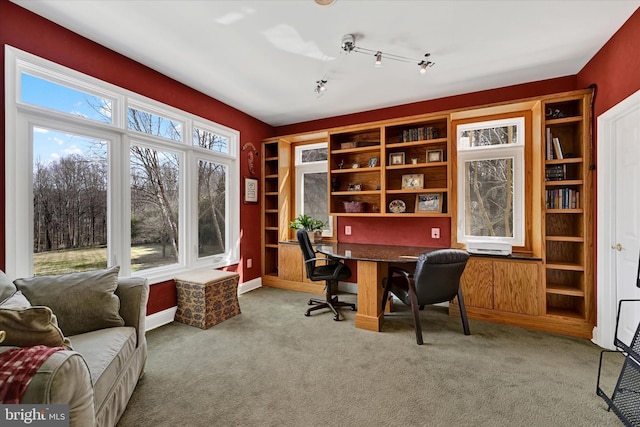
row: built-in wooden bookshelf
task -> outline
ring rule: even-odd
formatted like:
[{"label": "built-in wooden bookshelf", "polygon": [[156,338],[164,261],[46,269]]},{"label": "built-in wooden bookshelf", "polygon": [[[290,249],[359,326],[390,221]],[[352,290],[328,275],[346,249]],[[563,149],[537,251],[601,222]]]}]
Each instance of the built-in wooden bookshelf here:
[{"label": "built-in wooden bookshelf", "polygon": [[450,184],[448,122],[448,116],[434,116],[426,118],[403,121],[391,121],[372,126],[331,132],[329,148],[331,193],[330,200],[330,210],[333,215],[344,216],[449,216],[448,203]]},{"label": "built-in wooden bookshelf", "polygon": [[593,237],[592,175],[590,168],[590,92],[583,91],[572,95],[563,95],[543,100],[543,130],[545,149],[544,201],[543,252],[545,303],[545,315],[559,319],[567,319],[593,326],[595,318],[593,295],[594,283]]},{"label": "built-in wooden bookshelf", "polygon": [[262,247],[263,251],[262,266],[262,276],[277,276],[278,272],[279,211],[279,157],[278,140],[268,140],[263,142],[262,147],[262,226]]}]

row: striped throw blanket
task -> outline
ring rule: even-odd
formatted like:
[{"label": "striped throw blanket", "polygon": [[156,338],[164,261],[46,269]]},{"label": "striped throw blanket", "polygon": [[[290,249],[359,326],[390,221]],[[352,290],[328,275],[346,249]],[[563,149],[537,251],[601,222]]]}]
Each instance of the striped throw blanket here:
[{"label": "striped throw blanket", "polygon": [[39,368],[50,355],[60,350],[64,350],[64,347],[51,347],[39,345],[36,346],[12,349],[0,354],[0,403],[9,404],[15,404],[19,403],[26,390],[29,383]]}]

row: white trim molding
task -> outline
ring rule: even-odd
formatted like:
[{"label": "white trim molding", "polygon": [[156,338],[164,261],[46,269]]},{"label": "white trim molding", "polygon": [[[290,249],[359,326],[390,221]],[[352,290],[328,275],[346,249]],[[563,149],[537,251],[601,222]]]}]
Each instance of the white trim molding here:
[{"label": "white trim molding", "polygon": [[597,229],[596,233],[597,249],[597,274],[596,278],[597,290],[596,296],[597,306],[597,325],[593,330],[592,342],[604,348],[613,349],[617,309],[616,266],[615,254],[610,248],[610,244],[615,238],[616,225],[615,220],[615,215],[611,208],[615,203],[616,192],[611,190],[615,187],[615,178],[613,173],[616,169],[615,159],[617,144],[615,137],[615,128],[616,122],[621,116],[629,114],[629,112],[640,108],[640,90],[600,115],[597,119],[597,157],[598,161],[597,174]]}]

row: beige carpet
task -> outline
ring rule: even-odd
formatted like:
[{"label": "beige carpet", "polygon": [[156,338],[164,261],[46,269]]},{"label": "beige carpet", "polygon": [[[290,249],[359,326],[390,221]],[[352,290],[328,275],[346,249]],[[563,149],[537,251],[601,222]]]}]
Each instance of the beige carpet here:
[{"label": "beige carpet", "polygon": [[[145,375],[137,387],[119,426],[448,426],[621,426],[614,412],[607,412],[604,402],[595,392],[600,349],[589,341],[478,321],[470,320],[471,336],[463,335],[460,319],[449,317],[441,307],[427,307],[422,315],[425,346],[416,345],[410,312],[400,305],[401,311],[388,315],[381,334],[357,329],[353,325],[354,312],[343,308],[344,320],[336,323],[328,312],[317,312],[308,318],[304,316],[308,294],[269,288],[261,288],[240,296],[241,314],[205,331],[175,322],[148,333],[149,355]],[[620,368],[615,363],[604,372],[608,383],[614,383]],[[355,296],[347,295],[340,298],[355,301]]]}]

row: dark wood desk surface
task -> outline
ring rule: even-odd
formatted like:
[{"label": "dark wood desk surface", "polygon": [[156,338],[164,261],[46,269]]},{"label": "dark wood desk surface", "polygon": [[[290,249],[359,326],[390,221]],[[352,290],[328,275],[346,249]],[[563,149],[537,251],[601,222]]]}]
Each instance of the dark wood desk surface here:
[{"label": "dark wood desk surface", "polygon": [[317,246],[317,252],[340,259],[348,259],[362,261],[397,263],[415,263],[420,254],[438,249],[426,247],[408,246],[381,245],[373,244],[346,243],[334,242],[336,243],[324,243]]}]

